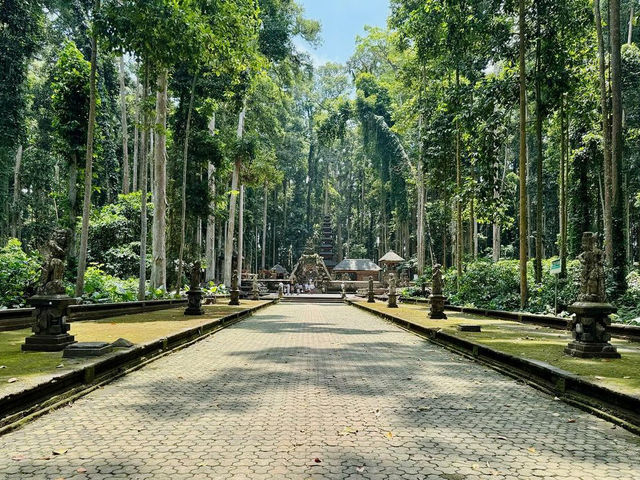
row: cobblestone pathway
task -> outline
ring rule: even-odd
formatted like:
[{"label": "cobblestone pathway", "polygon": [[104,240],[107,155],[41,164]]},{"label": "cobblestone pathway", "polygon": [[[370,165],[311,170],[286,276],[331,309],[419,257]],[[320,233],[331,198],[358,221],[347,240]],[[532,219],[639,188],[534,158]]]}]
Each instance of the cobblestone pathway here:
[{"label": "cobblestone pathway", "polygon": [[388,479],[476,479],[481,478],[640,479],[640,443],[638,437],[501,375],[431,345],[364,312],[344,305],[281,305],[270,308],[194,346],[164,358],[18,430],[0,438],[0,478],[5,479],[168,479]]}]

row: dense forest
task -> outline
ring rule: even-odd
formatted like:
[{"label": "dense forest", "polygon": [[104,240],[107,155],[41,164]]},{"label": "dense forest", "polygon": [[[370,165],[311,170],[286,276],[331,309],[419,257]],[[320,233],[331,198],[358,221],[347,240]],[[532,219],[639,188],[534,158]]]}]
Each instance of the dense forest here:
[{"label": "dense forest", "polygon": [[229,284],[234,269],[258,272],[279,264],[291,269],[309,241],[318,243],[324,212],[331,214],[337,258],[379,258],[391,248],[407,260],[404,266],[422,282],[437,262],[447,267],[447,290],[453,301],[502,308],[547,311],[553,303],[549,259],[561,259],[560,304],[571,302],[583,231],[600,232],[608,270],[608,292],[625,320],[640,316],[640,29],[635,28],[639,8],[633,0],[392,0],[387,29],[368,27],[347,64],[316,65],[298,45],[322,42],[321,27],[292,0],[2,0],[0,10],[0,305],[17,306],[33,291],[38,278],[39,253],[56,227],[70,231],[66,276],[70,287],[88,300],[146,298],[180,291],[190,264],[199,259],[206,268],[206,282]]}]

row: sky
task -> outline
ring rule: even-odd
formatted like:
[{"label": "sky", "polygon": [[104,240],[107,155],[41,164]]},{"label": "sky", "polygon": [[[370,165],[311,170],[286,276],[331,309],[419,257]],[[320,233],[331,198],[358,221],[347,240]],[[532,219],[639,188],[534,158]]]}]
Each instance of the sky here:
[{"label": "sky", "polygon": [[389,11],[389,0],[297,0],[305,8],[305,18],[319,20],[322,25],[322,45],[314,49],[305,42],[300,40],[296,42],[299,48],[309,52],[315,64],[323,64],[328,61],[343,63],[351,56],[355,47],[355,36],[364,34],[364,25],[385,27]]}]

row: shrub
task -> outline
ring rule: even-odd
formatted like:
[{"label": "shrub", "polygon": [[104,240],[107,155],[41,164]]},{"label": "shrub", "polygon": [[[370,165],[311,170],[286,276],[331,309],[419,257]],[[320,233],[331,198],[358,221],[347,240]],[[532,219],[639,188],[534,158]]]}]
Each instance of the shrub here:
[{"label": "shrub", "polygon": [[21,242],[16,239],[9,239],[8,243],[0,249],[0,307],[16,307],[23,306],[27,297],[35,293],[35,289],[41,275],[41,260],[38,254],[28,254],[23,251]]},{"label": "shrub", "polygon": [[[138,298],[138,279],[134,277],[124,280],[115,276],[110,275],[101,269],[101,265],[92,265],[87,268],[85,275],[85,287],[83,296],[83,300],[89,303],[96,303],[119,302],[136,301]],[[169,294],[159,289],[151,290],[147,282],[146,293],[146,299],[157,299],[170,298]]]}]

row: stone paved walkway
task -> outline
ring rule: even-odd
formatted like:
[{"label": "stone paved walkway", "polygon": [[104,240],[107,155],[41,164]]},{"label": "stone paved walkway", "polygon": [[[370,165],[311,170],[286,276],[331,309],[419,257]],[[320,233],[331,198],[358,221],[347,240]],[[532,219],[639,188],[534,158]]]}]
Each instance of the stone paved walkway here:
[{"label": "stone paved walkway", "polygon": [[0,478],[5,479],[221,479],[460,479],[640,479],[640,438],[490,370],[449,353],[351,306],[284,304],[270,308],[187,349],[164,358],[10,434],[0,437]]}]

